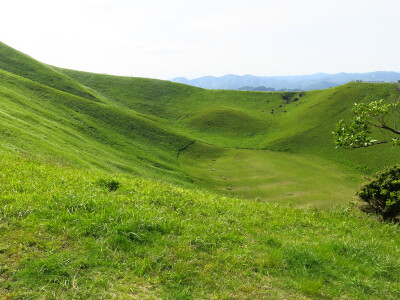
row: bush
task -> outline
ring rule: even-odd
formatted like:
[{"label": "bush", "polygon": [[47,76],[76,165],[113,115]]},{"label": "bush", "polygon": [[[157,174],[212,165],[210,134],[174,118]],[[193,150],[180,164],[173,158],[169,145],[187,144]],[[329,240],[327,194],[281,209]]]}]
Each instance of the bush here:
[{"label": "bush", "polygon": [[97,181],[97,182],[100,186],[106,188],[109,192],[115,191],[120,187],[121,183],[118,181],[114,179],[108,179],[102,178]]},{"label": "bush", "polygon": [[285,93],[281,94],[282,99],[286,101],[286,102],[290,102],[290,100],[297,94],[294,92],[283,92]]},{"label": "bush", "polygon": [[400,213],[400,165],[396,165],[375,174],[373,179],[362,187],[357,193],[358,196],[367,203],[367,209],[372,212],[381,215],[384,220],[390,220],[394,221]]}]

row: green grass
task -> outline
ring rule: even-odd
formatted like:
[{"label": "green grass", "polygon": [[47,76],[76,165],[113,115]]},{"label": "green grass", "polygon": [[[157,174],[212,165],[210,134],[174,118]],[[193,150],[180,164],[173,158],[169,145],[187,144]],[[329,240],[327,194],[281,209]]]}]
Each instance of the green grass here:
[{"label": "green grass", "polygon": [[0,42],[0,69],[21,76],[38,83],[75,95],[87,98],[95,101],[97,100],[95,94],[91,91],[77,82],[46,65],[37,61],[26,55]]},{"label": "green grass", "polygon": [[311,298],[396,299],[400,297],[399,225],[384,224],[347,204],[365,175],[397,162],[400,157],[397,147],[378,147],[348,151],[334,148],[331,132],[338,119],[347,118],[354,102],[366,102],[382,98],[391,101],[399,98],[395,84],[371,84],[353,83],[326,90],[295,94],[290,102],[283,100],[283,93],[274,93],[206,90],[160,80],[101,75],[56,68],[40,63],[0,42],[0,298],[9,299],[157,299],[306,299]]},{"label": "green grass", "polygon": [[192,128],[200,132],[207,132],[234,139],[240,137],[249,137],[257,135],[267,129],[265,125],[259,120],[241,111],[239,111],[231,108],[220,107],[216,108],[201,110],[186,119],[185,121],[188,127]]},{"label": "green grass", "polygon": [[[295,167],[297,160],[304,163],[310,160],[320,162],[319,172],[307,177],[309,181],[294,192],[275,190],[281,195],[273,195],[268,185],[260,182],[271,175],[263,174],[263,168],[267,168],[272,156],[260,155],[258,151],[248,153],[247,158],[254,162],[245,166],[246,176],[238,176],[239,188],[229,188],[229,192],[252,199],[259,197],[267,201],[275,201],[279,198],[289,198],[294,204],[297,199],[299,205],[313,205],[324,206],[342,203],[351,198],[360,182],[361,174],[371,174],[398,161],[399,153],[397,148],[381,146],[373,148],[349,151],[335,148],[331,132],[338,120],[350,117],[350,110],[355,102],[367,102],[381,98],[392,101],[400,97],[395,84],[373,84],[353,83],[326,90],[306,92],[302,97],[296,93],[290,102],[283,99],[283,93],[224,91],[205,90],[163,81],[93,74],[60,69],[60,71],[95,90],[109,100],[112,105],[121,106],[158,118],[157,121],[172,128],[178,133],[191,139],[218,147],[224,151],[229,148],[233,154],[238,149],[258,150],[262,149],[277,152],[278,161],[292,161]],[[217,190],[226,189],[225,182],[221,182],[221,176],[231,177],[241,173],[242,164],[240,160],[221,160],[217,170],[226,170],[227,175],[200,171],[197,167],[198,163],[207,166],[209,161],[200,162],[188,152],[180,166],[189,174],[197,184],[201,181],[201,186]],[[271,178],[286,177],[291,171],[290,166],[283,172],[276,172]],[[333,177],[332,170],[340,171],[342,179],[337,181]],[[322,187],[329,191],[329,199],[323,196]],[[290,193],[304,196],[285,197]],[[259,182],[251,180],[246,178],[257,178]],[[358,178],[349,181],[344,178]],[[296,180],[305,181],[305,177]],[[204,176],[200,181],[196,179]]]},{"label": "green grass", "polygon": [[188,181],[180,169],[176,159],[176,152],[191,142],[188,138],[176,134],[170,129],[146,116],[120,108],[96,102],[62,92],[1,70],[0,71],[0,110],[0,117],[1,123],[0,136],[2,140],[0,150],[7,152],[11,150],[16,151],[21,151],[40,156],[48,160],[58,161],[64,164],[102,169],[103,170],[128,172],[153,177],[167,178],[171,181]]},{"label": "green grass", "polygon": [[[0,146],[0,151],[28,153],[46,161],[113,172],[123,172],[161,179],[189,186],[198,183],[199,174],[192,173],[197,163],[206,164],[190,156],[188,151],[184,162],[177,160],[183,150],[196,141],[219,147],[227,153],[234,153],[238,149],[247,149],[246,159],[254,162],[245,166],[246,176],[239,176],[229,192],[252,199],[259,197],[266,201],[275,201],[279,198],[289,198],[294,203],[324,206],[342,203],[354,193],[359,180],[347,182],[332,180],[332,170],[345,173],[341,178],[368,175],[398,161],[399,155],[397,148],[381,146],[373,148],[350,151],[334,148],[331,131],[340,118],[348,118],[353,103],[384,98],[391,102],[400,96],[395,84],[373,84],[353,83],[325,90],[294,94],[290,101],[285,101],[282,93],[205,90],[166,81],[95,74],[49,67],[0,43],[0,119],[2,123],[0,134],[3,142]],[[285,184],[280,189],[270,190],[268,182],[261,182],[269,177],[273,178],[286,177],[291,171],[291,163],[283,173],[275,166],[275,175],[262,174],[263,168],[268,168],[273,155],[278,158],[278,162],[286,161],[294,163],[311,161],[321,162],[320,171],[308,177],[298,178],[294,181],[304,181],[309,177],[309,182],[295,188],[295,192],[284,190]],[[239,159],[219,160],[218,168],[234,178],[243,165]],[[210,189],[221,190],[224,184],[219,177],[206,175],[200,186]],[[321,186],[331,191],[329,201],[323,196]],[[267,150],[280,153],[264,155],[252,150]],[[303,196],[286,197],[290,194]],[[302,176],[299,171],[296,176]]]},{"label": "green grass", "polygon": [[[351,298],[396,299],[400,296],[399,267],[399,226],[383,224],[350,208],[340,208],[327,210],[303,209],[225,197],[198,190],[187,189],[157,181],[126,175],[111,175],[104,172],[74,169],[42,163],[22,157],[2,156],[0,168],[0,230],[2,237],[0,241],[0,296],[10,299],[41,298],[105,299],[146,298],[186,299],[194,298],[251,299]],[[119,182],[119,187],[111,192],[103,182]]]},{"label": "green grass", "polygon": [[399,159],[399,152],[397,148],[379,146],[366,149],[360,149],[352,151],[341,149],[336,149],[333,145],[331,132],[334,128],[336,123],[341,119],[349,119],[351,110],[356,102],[358,103],[362,102],[367,103],[377,99],[385,99],[385,101],[394,101],[399,99],[399,92],[394,84],[380,84],[350,83],[345,85],[330,89],[318,91],[308,92],[304,98],[304,103],[294,105],[300,105],[282,117],[279,123],[279,128],[273,131],[273,135],[268,140],[267,148],[271,150],[285,151],[289,151],[293,153],[304,153],[316,155],[333,161],[341,164],[345,164],[352,168],[365,173],[372,173],[382,169],[383,166],[392,165]]},{"label": "green grass", "polygon": [[233,195],[238,195],[248,199],[304,206],[330,207],[340,204],[346,204],[353,196],[363,180],[357,172],[348,168],[340,167],[330,161],[316,156],[259,150],[229,149],[222,149],[197,143],[185,149],[179,157],[182,168],[194,179],[197,185],[205,187],[212,187],[221,192]]},{"label": "green grass", "polygon": [[[386,146],[352,151],[335,149],[331,132],[338,120],[350,118],[350,110],[355,102],[368,102],[383,98],[390,102],[399,98],[396,84],[380,84],[352,83],[325,90],[306,92],[302,98],[297,95],[288,103],[282,99],[282,93],[229,91],[206,90],[164,81],[94,74],[65,70],[61,71],[103,95],[115,105],[120,105],[158,118],[184,135],[196,140],[220,147],[255,149],[268,149],[274,151],[311,154],[345,165],[364,173],[370,174],[379,170],[384,166],[394,164],[400,158],[397,150]],[[378,155],[382,156],[380,160],[374,159]]]}]

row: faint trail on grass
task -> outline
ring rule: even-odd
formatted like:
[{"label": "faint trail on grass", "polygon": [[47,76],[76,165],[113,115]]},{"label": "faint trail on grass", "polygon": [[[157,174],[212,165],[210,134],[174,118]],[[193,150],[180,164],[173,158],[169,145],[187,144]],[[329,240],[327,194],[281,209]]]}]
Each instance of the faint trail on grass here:
[{"label": "faint trail on grass", "polygon": [[177,156],[178,162],[179,164],[179,157],[181,152],[184,151],[196,142],[196,140],[192,140],[191,142],[182,148],[177,151]]}]

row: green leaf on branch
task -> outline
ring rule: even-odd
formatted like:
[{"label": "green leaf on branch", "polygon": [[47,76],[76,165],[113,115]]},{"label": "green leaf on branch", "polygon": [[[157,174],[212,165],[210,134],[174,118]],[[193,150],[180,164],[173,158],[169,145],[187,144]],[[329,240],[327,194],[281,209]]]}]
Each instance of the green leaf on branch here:
[{"label": "green leaf on branch", "polygon": [[362,103],[355,103],[352,112],[354,116],[352,120],[348,123],[343,120],[339,121],[336,125],[335,131],[332,132],[334,136],[334,141],[337,147],[341,147],[353,149],[356,148],[368,147],[373,145],[393,142],[394,145],[400,145],[399,139],[391,137],[387,140],[381,140],[381,141],[370,136],[372,127],[379,128],[391,133],[400,135],[400,131],[397,130],[396,124],[390,125],[392,126],[387,125],[386,117],[393,115],[398,106],[399,102],[391,103],[387,104],[383,103],[383,99],[366,104]]}]

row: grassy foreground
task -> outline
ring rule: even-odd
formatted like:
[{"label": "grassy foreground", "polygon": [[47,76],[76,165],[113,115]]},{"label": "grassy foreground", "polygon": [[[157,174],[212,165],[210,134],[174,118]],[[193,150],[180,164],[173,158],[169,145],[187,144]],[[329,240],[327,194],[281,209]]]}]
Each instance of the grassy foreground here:
[{"label": "grassy foreground", "polygon": [[9,299],[149,299],[163,298],[168,299],[292,299],[325,298],[364,299],[398,299],[400,295],[400,239],[398,226],[379,222],[350,208],[341,208],[325,210],[311,209],[303,210],[291,207],[225,197],[194,189],[185,189],[162,182],[125,175],[112,176],[108,173],[55,166],[24,157],[2,155],[0,168],[0,298]]},{"label": "grassy foreground", "polygon": [[373,84],[353,83],[327,90],[292,94],[290,101],[283,99],[284,93],[272,93],[205,90],[165,81],[94,74],[61,69],[46,65],[0,43],[0,299],[305,299],[309,298],[380,299],[400,299],[400,242],[398,225],[384,224],[344,204],[350,199],[364,174],[368,174],[399,161],[399,148],[377,147],[370,150],[346,151],[334,148],[330,131],[338,120],[345,118],[354,102],[366,102],[383,98],[390,102],[399,98],[399,92],[394,84]]}]

